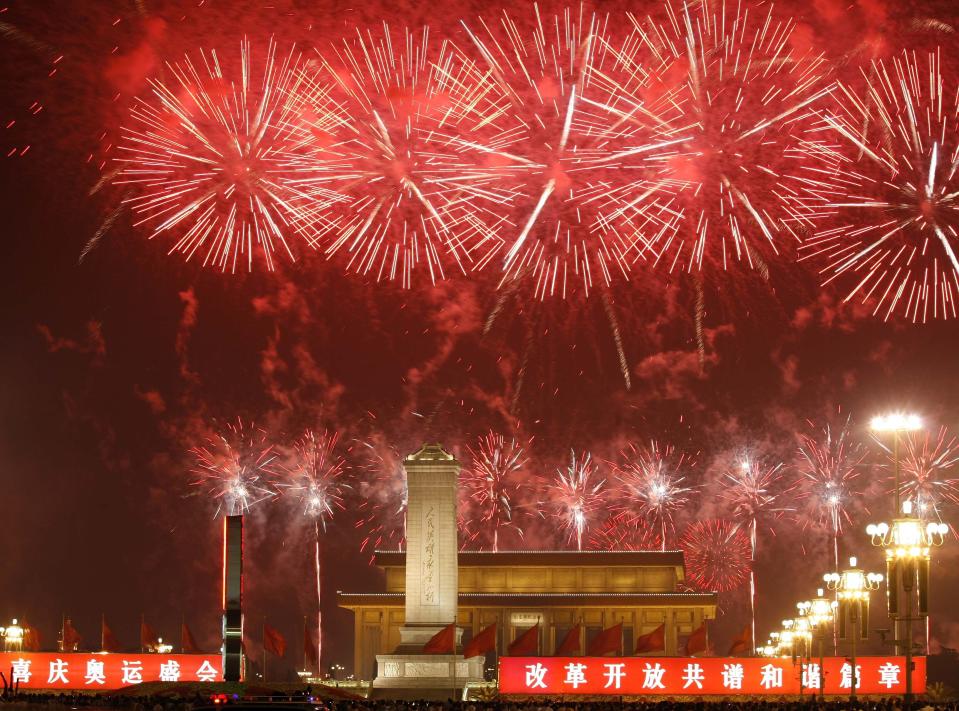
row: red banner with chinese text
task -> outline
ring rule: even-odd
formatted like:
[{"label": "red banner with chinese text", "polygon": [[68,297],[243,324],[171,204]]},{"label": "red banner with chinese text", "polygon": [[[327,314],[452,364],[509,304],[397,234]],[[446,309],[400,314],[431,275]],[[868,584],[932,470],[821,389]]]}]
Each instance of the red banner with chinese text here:
[{"label": "red banner with chinese text", "polygon": [[165,681],[213,682],[222,680],[222,664],[220,655],[186,654],[61,653],[25,653],[0,653],[0,671],[22,689],[81,690],[111,690],[146,682]]},{"label": "red banner with chinese text", "polygon": [[[499,661],[499,690],[501,694],[511,694],[664,696],[731,695],[793,695],[818,693],[821,678],[825,677],[825,694],[849,695],[852,682],[851,668],[846,657],[829,657],[824,659],[825,674],[821,674],[818,659],[801,662],[783,658],[553,657],[501,657]],[[861,694],[901,694],[905,692],[905,657],[861,657],[856,660],[858,675],[857,691]],[[926,686],[925,657],[915,657],[914,662],[913,693],[924,693]]]}]

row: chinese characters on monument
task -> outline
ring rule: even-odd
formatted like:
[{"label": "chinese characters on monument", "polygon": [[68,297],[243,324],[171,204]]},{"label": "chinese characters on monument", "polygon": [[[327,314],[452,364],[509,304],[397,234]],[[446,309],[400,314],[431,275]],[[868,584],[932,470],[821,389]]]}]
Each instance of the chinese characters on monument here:
[{"label": "chinese characters on monument", "polygon": [[421,590],[422,604],[427,605],[438,605],[436,558],[437,550],[436,517],[435,507],[428,505],[424,508],[423,519],[423,529],[422,586]]}]

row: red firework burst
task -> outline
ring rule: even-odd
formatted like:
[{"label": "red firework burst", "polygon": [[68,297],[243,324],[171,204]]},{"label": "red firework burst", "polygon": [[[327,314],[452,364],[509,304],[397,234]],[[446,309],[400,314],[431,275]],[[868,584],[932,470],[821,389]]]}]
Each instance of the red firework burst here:
[{"label": "red firework burst", "polygon": [[828,423],[824,428],[817,430],[810,425],[812,431],[801,435],[796,468],[799,476],[798,497],[804,504],[806,516],[804,523],[811,521],[828,532],[833,550],[833,567],[838,570],[838,537],[841,533],[844,523],[851,523],[850,510],[856,506],[863,493],[857,486],[866,455],[866,450],[862,445],[850,438],[850,422],[848,418],[836,432]]},{"label": "red firework burst", "polygon": [[547,486],[549,502],[561,527],[566,530],[568,542],[576,541],[577,550],[582,550],[583,536],[588,530],[595,515],[605,507],[605,479],[600,478],[593,462],[591,455],[587,452],[578,457],[575,452],[571,451],[569,464],[563,469],[557,470],[554,480]]},{"label": "red firework burst", "polygon": [[461,511],[464,532],[469,543],[482,549],[499,550],[500,530],[510,530],[523,537],[522,519],[529,515],[531,492],[521,475],[528,460],[524,452],[530,443],[522,444],[492,431],[479,439],[475,448],[469,446],[470,463],[459,475],[462,495]]},{"label": "red firework burst", "polygon": [[465,241],[487,238],[502,197],[486,165],[486,156],[463,139],[483,125],[484,89],[465,81],[463,69],[447,41],[430,41],[429,30],[396,32],[385,26],[381,35],[360,33],[318,56],[318,70],[309,74],[299,101],[300,117],[311,136],[307,143],[315,160],[314,173],[298,185],[320,201],[314,212],[324,220],[311,241],[329,257],[342,255],[349,271],[382,279],[397,280],[409,288],[417,266],[426,266],[432,281],[444,278],[450,264],[464,272]]},{"label": "red firework burst", "polygon": [[589,537],[589,546],[590,550],[615,551],[663,550],[660,532],[646,521],[639,519],[631,520],[624,516],[620,515],[611,517],[598,528],[594,528]]},{"label": "red firework burst", "polygon": [[729,592],[742,586],[749,578],[752,569],[750,540],[741,527],[732,522],[722,519],[709,519],[693,523],[684,532],[679,541],[679,547],[683,551],[689,582],[698,589],[705,591]]},{"label": "red firework burst", "polygon": [[823,285],[835,282],[849,285],[845,299],[874,304],[873,313],[887,319],[898,313],[915,322],[956,317],[959,292],[959,175],[959,94],[942,77],[938,52],[930,54],[924,66],[908,51],[888,65],[881,60],[873,62],[860,88],[840,84],[833,103],[823,115],[823,154],[828,161],[827,169],[815,174],[815,189],[820,199],[813,210],[820,227],[804,246],[804,258],[822,264]]},{"label": "red firework burst", "polygon": [[135,214],[135,224],[151,225],[150,239],[167,234],[174,237],[170,250],[224,271],[251,270],[256,256],[272,271],[276,252],[295,258],[289,235],[309,236],[312,230],[311,204],[297,187],[295,177],[304,169],[303,130],[288,106],[288,97],[297,91],[302,61],[295,50],[280,58],[272,41],[258,62],[248,41],[242,42],[239,62],[224,62],[214,50],[167,66],[171,81],[150,80],[151,96],[135,101],[120,140],[116,184],[126,186],[134,195],[125,201]]},{"label": "red firework burst", "polygon": [[[903,436],[900,442],[900,494],[903,500],[912,501],[918,514],[925,519],[941,520],[943,507],[959,504],[959,478],[952,475],[955,467],[959,462],[959,439],[942,426],[937,432],[916,432]],[[890,470],[895,466],[894,454],[887,445],[878,441],[889,458],[886,468]],[[891,474],[890,483],[894,482]]]},{"label": "red firework burst", "polygon": [[[274,446],[270,441],[266,431],[238,418],[208,438],[204,444],[193,447],[190,451],[195,460],[191,471],[195,478],[191,483],[216,502],[216,516],[222,511],[227,515],[243,514],[258,503],[276,496],[273,484],[279,472],[277,457]],[[215,422],[212,429],[218,429]]]},{"label": "red firework burst", "polygon": [[613,499],[612,510],[619,512],[626,522],[639,525],[642,521],[654,526],[659,531],[660,544],[665,551],[667,537],[675,531],[675,514],[688,505],[693,488],[684,485],[687,470],[695,465],[694,461],[684,453],[676,451],[672,445],[662,444],[654,440],[645,445],[638,447],[632,443],[620,453],[619,461],[612,464],[612,480],[616,493]]},{"label": "red firework burst", "polygon": [[[543,18],[534,4],[535,18],[529,26],[505,14],[495,23],[480,22],[465,27],[479,59],[463,59],[472,68],[472,82],[487,88],[489,126],[482,147],[508,190],[509,200],[503,206],[509,215],[495,237],[473,245],[479,269],[492,262],[503,267],[502,283],[529,280],[538,299],[556,295],[564,298],[576,291],[587,296],[596,284],[607,286],[617,277],[625,280],[647,241],[670,225],[655,212],[644,170],[646,156],[663,146],[650,144],[650,134],[638,117],[648,118],[639,96],[648,75],[630,60],[626,47],[615,47],[607,29],[607,18],[570,11]],[[629,210],[636,228],[619,232],[610,227],[613,216]]]},{"label": "red firework burst", "polygon": [[337,511],[345,509],[344,496],[350,486],[347,481],[350,469],[345,459],[337,452],[338,434],[327,432],[319,434],[312,430],[308,430],[294,443],[293,452],[284,466],[287,475],[279,486],[286,495],[295,499],[304,516],[324,530]]},{"label": "red firework burst", "polygon": [[[659,137],[655,142],[672,142],[668,152],[660,151],[656,157],[657,173],[648,180],[665,190],[676,229],[662,233],[650,247],[648,259],[671,270],[727,269],[733,259],[767,274],[769,258],[777,255],[785,244],[794,243],[805,226],[804,208],[808,197],[792,175],[802,160],[810,155],[803,134],[816,114],[816,104],[829,93],[824,74],[829,73],[825,58],[804,46],[793,20],[776,18],[772,6],[764,13],[736,4],[666,3],[666,23],[632,17],[636,65],[646,66],[652,76],[645,94],[650,129]],[[640,222],[647,220],[647,210],[638,211]],[[627,221],[621,229],[641,229]]]}]

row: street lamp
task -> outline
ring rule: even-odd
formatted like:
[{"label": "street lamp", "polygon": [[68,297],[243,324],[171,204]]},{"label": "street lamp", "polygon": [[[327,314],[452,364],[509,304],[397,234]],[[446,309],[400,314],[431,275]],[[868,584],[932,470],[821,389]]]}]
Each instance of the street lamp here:
[{"label": "street lamp", "polygon": [[18,620],[14,618],[10,626],[4,627],[0,627],[0,636],[3,640],[4,652],[18,652],[22,651],[24,639],[24,629],[18,624]]},{"label": "street lamp", "polygon": [[802,698],[807,679],[803,673],[806,667],[805,660],[811,656],[811,622],[801,614],[792,620],[783,621],[791,636],[791,656],[794,667],[797,655],[799,659],[800,679],[800,689],[799,694]]},{"label": "street lamp", "polygon": [[837,601],[823,597],[824,590],[820,587],[817,591],[817,597],[809,601],[804,601],[797,604],[800,614],[805,616],[814,631],[818,646],[819,668],[819,681],[820,697],[824,700],[825,690],[824,645],[830,625],[835,621],[836,609],[838,605]]},{"label": "street lamp", "polygon": [[[837,619],[840,639],[849,639],[851,643],[850,670],[850,698],[853,702],[856,698],[859,676],[856,664],[856,647],[858,639],[868,639],[869,625],[869,604],[871,592],[879,588],[884,576],[877,573],[867,573],[857,567],[857,559],[851,556],[849,560],[850,567],[841,573],[836,572],[824,574],[824,580],[828,589],[838,593],[838,602]],[[852,628],[851,634],[847,634],[847,620]]]},{"label": "street lamp", "polygon": [[907,432],[916,431],[922,428],[922,422],[920,417],[913,413],[894,412],[871,418],[870,427],[875,433],[893,433],[894,487],[894,497],[895,503],[894,516],[900,516],[900,469],[899,446],[900,432]]},{"label": "street lamp", "polygon": [[[913,638],[912,622],[928,617],[928,603],[931,548],[941,546],[948,531],[948,525],[940,522],[928,522],[925,527],[919,518],[913,514],[912,501],[906,500],[902,505],[902,514],[890,526],[884,522],[867,526],[866,531],[871,538],[872,544],[885,550],[887,569],[887,591],[888,613],[894,624],[897,649],[898,653],[906,652],[906,692],[905,701],[907,705],[912,702]],[[905,639],[899,634],[899,621],[906,622]],[[901,605],[900,590],[905,598],[905,616],[900,613]],[[914,597],[918,597],[918,616],[913,616]]]}]

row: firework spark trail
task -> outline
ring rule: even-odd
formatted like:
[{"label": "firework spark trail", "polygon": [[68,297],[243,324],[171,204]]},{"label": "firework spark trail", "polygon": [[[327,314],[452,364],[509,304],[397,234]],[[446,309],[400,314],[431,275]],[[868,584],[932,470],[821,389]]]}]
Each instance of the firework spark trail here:
[{"label": "firework spark trail", "polygon": [[[133,189],[137,194],[125,201],[135,215],[135,225],[151,225],[150,239],[169,233],[175,236],[169,252],[179,252],[188,260],[196,256],[222,271],[252,270],[256,255],[272,271],[277,251],[294,260],[291,234],[309,240],[322,228],[322,197],[302,193],[294,179],[306,170],[315,170],[303,145],[310,136],[288,98],[299,93],[301,57],[293,48],[285,57],[277,55],[277,45],[271,41],[261,62],[256,62],[250,42],[241,43],[239,67],[223,63],[216,51],[200,52],[198,56],[165,66],[173,80],[168,84],[153,78],[148,99],[136,99],[118,145],[120,171],[114,183]],[[326,196],[327,201],[343,200],[341,196]]]},{"label": "firework spark trail", "polygon": [[358,476],[354,491],[359,499],[355,507],[356,520],[355,528],[364,532],[359,546],[361,552],[369,551],[371,565],[375,551],[385,545],[399,548],[405,540],[406,513],[408,501],[406,478],[402,463],[402,458],[394,448],[375,440],[369,442],[357,441],[358,459],[362,476]]},{"label": "firework spark trail", "polygon": [[[731,259],[766,272],[768,257],[778,255],[786,243],[797,242],[808,225],[805,205],[811,198],[791,178],[796,166],[816,155],[801,138],[806,126],[812,125],[819,105],[833,90],[826,80],[827,64],[823,56],[799,49],[794,21],[776,19],[771,6],[766,14],[750,12],[737,5],[717,7],[702,2],[696,6],[666,3],[667,22],[662,25],[630,15],[635,39],[633,64],[646,64],[653,79],[649,84],[647,109],[659,119],[656,126],[664,140],[687,135],[671,152],[656,156],[661,169],[651,181],[664,186],[676,227],[657,236],[647,255],[652,264],[689,271],[729,267]],[[623,228],[629,228],[630,213],[625,213]]]},{"label": "firework spark trail", "polygon": [[675,515],[689,504],[694,487],[685,486],[686,472],[695,465],[693,459],[670,445],[653,440],[647,444],[637,446],[631,443],[620,452],[618,460],[611,463],[611,487],[615,492],[611,509],[630,523],[637,525],[644,521],[658,528],[661,549],[665,550],[670,536],[675,530]]},{"label": "firework spark trail", "polygon": [[[634,264],[648,248],[650,236],[669,230],[675,216],[654,196],[658,190],[645,182],[646,164],[677,140],[664,142],[635,117],[649,114],[640,97],[647,76],[640,66],[623,61],[629,52],[611,40],[605,17],[567,11],[544,18],[534,5],[535,16],[529,28],[505,13],[495,22],[462,23],[473,46],[466,48],[480,57],[465,56],[476,84],[487,87],[490,104],[485,151],[494,159],[494,169],[512,197],[504,206],[510,216],[499,226],[497,238],[471,244],[478,270],[492,264],[502,264],[501,288],[521,279],[530,281],[535,298],[568,297],[577,292],[587,296],[598,284],[608,288],[615,279],[628,280]],[[613,229],[614,215],[628,211],[633,219],[630,231]],[[622,180],[625,170],[631,179]]]},{"label": "firework spark trail", "polygon": [[908,52],[890,62],[874,61],[859,86],[840,85],[833,104],[822,112],[817,149],[825,167],[809,176],[810,191],[819,199],[809,207],[817,231],[803,244],[803,259],[819,264],[824,286],[835,282],[849,285],[845,300],[873,304],[873,314],[888,320],[898,313],[914,322],[956,318],[959,278],[959,97],[954,88],[948,88],[941,73],[939,51],[934,52],[924,65]]},{"label": "firework spark trail", "polygon": [[523,536],[521,519],[528,515],[532,502],[529,496],[530,492],[520,476],[528,461],[526,451],[531,442],[522,443],[491,431],[479,439],[475,447],[467,446],[470,457],[469,465],[460,474],[461,490],[465,498],[465,528],[472,542],[480,541],[481,549],[485,544],[481,537],[484,533],[488,534],[488,544],[493,552],[499,550],[499,535],[501,529],[510,529]]},{"label": "firework spark trail", "polygon": [[[902,436],[900,443],[900,488],[901,497],[914,503],[916,513],[923,519],[941,521],[944,508],[951,505],[959,505],[959,478],[952,475],[954,469],[959,463],[959,438],[949,432],[947,428],[942,427],[936,432],[917,432]],[[875,439],[888,457],[886,467],[889,471],[889,481],[894,482],[893,468],[895,464],[893,451],[881,440]]]},{"label": "firework spark trail", "polygon": [[304,88],[296,102],[312,139],[306,142],[315,162],[315,173],[296,182],[305,193],[322,197],[337,195],[348,199],[338,202],[327,200],[317,209],[333,229],[319,230],[312,243],[331,259],[340,254],[349,271],[383,280],[399,280],[404,287],[410,287],[417,267],[426,267],[433,282],[446,277],[449,264],[464,273],[471,258],[466,243],[494,240],[500,205],[509,200],[488,168],[488,157],[480,144],[471,144],[468,137],[481,135],[490,103],[484,99],[489,87],[468,82],[465,69],[447,41],[431,42],[428,27],[416,36],[408,29],[398,33],[384,25],[382,34],[362,33],[318,55],[318,70],[304,72]]},{"label": "firework spark trail", "polygon": [[606,497],[606,480],[599,477],[591,455],[587,452],[577,457],[575,451],[571,451],[569,464],[563,469],[558,469],[552,482],[547,486],[548,502],[554,510],[554,514],[561,527],[568,531],[568,541],[576,541],[577,550],[582,551],[583,537],[589,528],[595,515],[604,508]]},{"label": "firework spark trail", "polygon": [[708,519],[692,523],[684,532],[678,544],[683,553],[689,578],[695,588],[705,591],[729,592],[738,588],[752,575],[752,565],[751,546],[749,538],[737,524],[723,519]]},{"label": "firework spark trail", "polygon": [[[836,432],[828,423],[823,429],[815,429],[810,422],[810,431],[801,435],[796,467],[799,479],[798,486],[798,499],[803,502],[807,514],[813,523],[826,531],[830,542],[833,570],[839,570],[838,538],[841,534],[844,523],[852,524],[850,512],[857,504],[863,493],[858,486],[867,451],[850,436],[851,419],[847,419]],[[804,519],[804,526],[810,522]]]},{"label": "firework spark trail", "polygon": [[629,551],[662,550],[662,539],[656,529],[643,519],[635,520],[623,515],[616,515],[609,518],[599,527],[595,527],[589,536],[589,546],[591,550],[610,551]]},{"label": "firework spark trail", "polygon": [[348,483],[349,469],[345,459],[337,453],[338,434],[326,432],[319,434],[309,429],[294,444],[292,455],[285,464],[286,478],[278,485],[285,495],[294,499],[305,517],[311,522],[314,536],[314,569],[317,610],[317,663],[322,669],[322,608],[321,529],[324,534],[328,524],[338,511],[345,508],[344,495],[350,487]]},{"label": "firework spark trail", "polygon": [[194,460],[191,472],[194,477],[192,485],[198,487],[201,493],[209,496],[217,503],[215,517],[222,511],[227,515],[236,515],[245,513],[258,503],[276,496],[273,484],[279,473],[277,454],[265,430],[239,418],[234,422],[228,423],[222,430],[207,439],[206,443],[193,447],[190,452]]},{"label": "firework spark trail", "polygon": [[769,527],[791,509],[782,504],[786,491],[782,463],[766,466],[747,457],[741,460],[723,476],[723,488],[719,496],[726,501],[734,520],[747,530],[750,547],[750,600],[752,639],[755,640],[756,582],[754,569],[758,544],[758,531],[760,524]]}]

